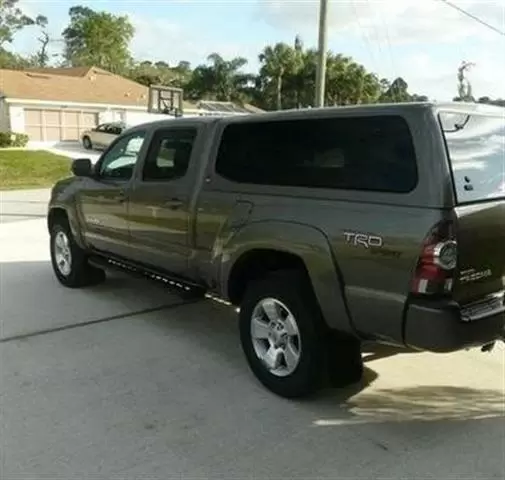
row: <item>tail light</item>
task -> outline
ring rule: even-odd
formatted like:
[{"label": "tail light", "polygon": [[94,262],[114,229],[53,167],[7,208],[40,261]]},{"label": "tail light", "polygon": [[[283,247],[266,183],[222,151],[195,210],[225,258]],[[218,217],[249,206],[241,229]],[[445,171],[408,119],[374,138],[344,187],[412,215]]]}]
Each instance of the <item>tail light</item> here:
[{"label": "tail light", "polygon": [[440,295],[449,294],[452,290],[454,277],[457,266],[458,249],[453,230],[453,224],[450,222],[443,222],[436,225],[429,233],[423,243],[421,253],[414,274],[411,291],[415,294],[428,295]]}]

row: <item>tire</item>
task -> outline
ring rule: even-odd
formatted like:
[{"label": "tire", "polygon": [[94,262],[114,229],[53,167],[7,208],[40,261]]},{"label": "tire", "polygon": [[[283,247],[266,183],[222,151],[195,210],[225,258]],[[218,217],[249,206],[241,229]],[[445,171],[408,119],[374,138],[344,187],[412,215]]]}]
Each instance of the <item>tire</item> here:
[{"label": "tire", "polygon": [[86,150],[91,150],[93,147],[91,140],[88,136],[85,136],[83,139],[83,145]]},{"label": "tire", "polygon": [[[303,397],[315,392],[322,384],[325,376],[324,329],[320,312],[311,290],[304,276],[295,271],[283,271],[269,275],[265,278],[252,283],[247,290],[241,305],[239,321],[241,344],[250,368],[259,381],[268,389],[281,397],[290,398]],[[288,338],[280,341],[280,349],[284,345],[284,352],[291,352],[289,356],[278,353],[279,333],[272,333],[272,326],[275,322],[270,322],[268,333],[272,337],[265,339],[259,337],[268,335],[265,326],[268,320],[277,315],[266,316],[265,307],[272,312],[272,303],[276,314],[280,312],[280,317],[285,317],[284,328]],[[265,364],[266,351],[276,352],[275,363],[270,356],[270,367]],[[293,317],[296,329],[293,328],[293,321],[289,322],[289,313]],[[292,353],[298,353],[298,362],[294,361],[297,357]],[[253,320],[261,316],[261,321]],[[290,335],[297,331],[298,335]],[[278,368],[271,367],[278,364]]]},{"label": "tire", "polygon": [[59,282],[63,285],[70,288],[78,288],[97,284],[105,281],[105,271],[89,265],[85,251],[80,248],[76,243],[73,237],[67,221],[63,220],[59,220],[52,225],[50,231],[50,251],[53,270]]}]

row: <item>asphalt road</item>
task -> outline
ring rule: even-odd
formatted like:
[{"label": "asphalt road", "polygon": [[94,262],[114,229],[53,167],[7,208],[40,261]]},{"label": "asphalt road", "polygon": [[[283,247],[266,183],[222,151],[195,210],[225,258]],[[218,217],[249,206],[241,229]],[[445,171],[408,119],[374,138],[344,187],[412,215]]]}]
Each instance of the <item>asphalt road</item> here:
[{"label": "asphalt road", "polygon": [[237,479],[375,479],[505,479],[505,350],[502,345],[490,354],[471,351],[448,355],[416,354],[394,355],[385,348],[367,356],[365,380],[361,384],[342,391],[325,391],[314,399],[296,402],[283,400],[262,389],[249,372],[239,348],[235,316],[230,308],[210,301],[188,304],[154,284],[114,275],[104,285],[83,290],[69,290],[57,285],[50,268],[44,219],[30,217],[32,210],[19,209],[24,220],[0,224],[0,414],[0,479],[5,480],[62,478],[125,479]]}]

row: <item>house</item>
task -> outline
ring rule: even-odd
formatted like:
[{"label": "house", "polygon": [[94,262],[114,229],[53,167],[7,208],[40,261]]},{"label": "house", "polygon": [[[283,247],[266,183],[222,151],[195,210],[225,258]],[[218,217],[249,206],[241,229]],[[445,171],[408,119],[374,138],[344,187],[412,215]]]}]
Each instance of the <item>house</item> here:
[{"label": "house", "polygon": [[[74,141],[79,139],[83,131],[104,122],[119,121],[132,125],[160,118],[166,118],[166,114],[149,113],[150,88],[96,67],[78,67],[76,68],[48,68],[30,69],[21,71],[0,69],[0,131],[10,131],[28,134],[31,142],[57,143],[63,141]],[[244,114],[259,111],[253,107],[241,107],[226,103],[221,103],[223,112],[220,112],[219,102],[200,102],[194,103],[182,101],[183,116],[194,116],[224,114]]]}]

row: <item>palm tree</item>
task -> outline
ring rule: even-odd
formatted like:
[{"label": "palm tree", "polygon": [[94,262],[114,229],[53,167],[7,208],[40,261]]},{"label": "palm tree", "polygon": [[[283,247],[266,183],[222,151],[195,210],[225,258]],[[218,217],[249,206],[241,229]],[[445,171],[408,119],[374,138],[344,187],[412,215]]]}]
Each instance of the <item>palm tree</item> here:
[{"label": "palm tree", "polygon": [[275,84],[275,88],[276,106],[277,110],[282,109],[282,96],[283,82],[286,76],[296,70],[297,66],[297,55],[295,49],[284,43],[278,43],[273,46],[267,46],[259,56],[259,59],[262,64],[260,71],[260,75],[272,79]]},{"label": "palm tree", "polygon": [[246,88],[251,76],[240,72],[241,68],[247,64],[247,59],[240,57],[234,58],[230,60],[226,60],[217,53],[212,53],[207,59],[211,65],[200,65],[194,69],[191,80],[187,86],[187,92],[190,98],[198,99],[205,98],[221,101],[230,101],[240,99],[242,92],[242,88]]},{"label": "palm tree", "polygon": [[327,67],[326,86],[325,90],[326,94],[326,103],[330,105],[340,105],[347,104],[352,90],[352,74],[351,70],[353,61],[350,58],[342,55],[329,53],[327,59]]},{"label": "palm tree", "polygon": [[238,87],[237,83],[241,68],[247,64],[246,58],[238,57],[228,61],[223,59],[219,54],[215,53],[208,56],[208,59],[211,63],[211,67],[214,79],[214,85],[216,97],[217,100],[230,101],[238,95],[237,88]]}]

